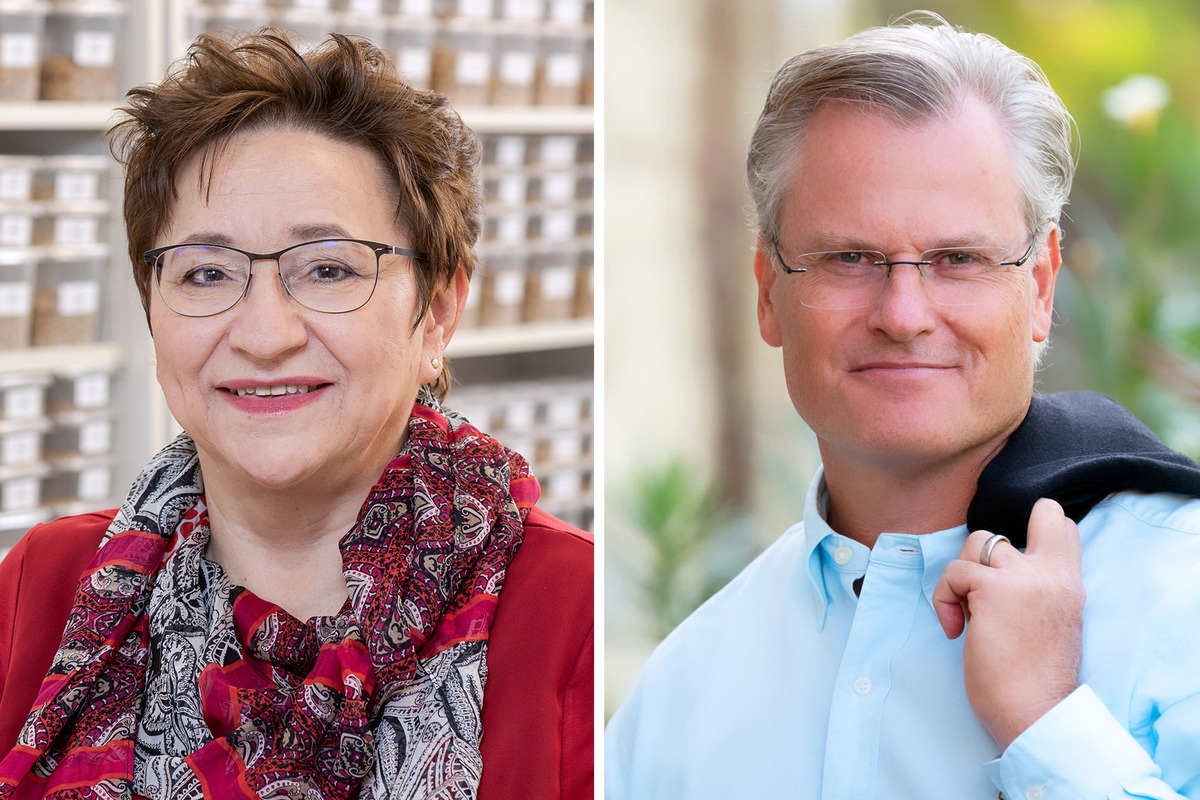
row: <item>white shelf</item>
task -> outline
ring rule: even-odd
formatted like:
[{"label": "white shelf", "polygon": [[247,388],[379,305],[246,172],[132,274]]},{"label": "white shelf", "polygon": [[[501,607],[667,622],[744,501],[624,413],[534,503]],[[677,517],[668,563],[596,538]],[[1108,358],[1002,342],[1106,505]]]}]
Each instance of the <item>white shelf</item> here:
[{"label": "white shelf", "polygon": [[591,318],[547,323],[534,323],[503,327],[484,327],[463,329],[456,333],[447,350],[448,356],[457,358],[562,349],[592,345],[594,341],[594,323]]},{"label": "white shelf", "polygon": [[[4,104],[4,114],[0,115],[0,130],[17,131],[52,130],[103,131],[108,129],[122,118],[116,109],[123,105],[123,100],[114,99],[106,102],[78,102],[46,101]],[[571,107],[555,108],[527,107],[503,108],[476,107],[463,109],[461,113],[467,124],[480,133],[591,133],[595,116],[591,107]]]},{"label": "white shelf", "polygon": [[0,351],[0,373],[55,371],[83,366],[104,370],[114,370],[124,362],[124,349],[120,344],[111,342],[82,345],[27,348],[18,350]]},{"label": "white shelf", "polygon": [[550,108],[552,107],[468,107],[460,110],[463,120],[478,133],[526,133],[531,134],[554,133],[592,133],[595,115],[591,106]]},{"label": "white shelf", "polygon": [[107,102],[87,102],[43,101],[19,103],[6,103],[3,107],[4,113],[0,115],[0,130],[11,131],[59,130],[85,131],[89,130],[102,131],[106,130],[120,120],[115,110],[122,102],[115,99]]}]

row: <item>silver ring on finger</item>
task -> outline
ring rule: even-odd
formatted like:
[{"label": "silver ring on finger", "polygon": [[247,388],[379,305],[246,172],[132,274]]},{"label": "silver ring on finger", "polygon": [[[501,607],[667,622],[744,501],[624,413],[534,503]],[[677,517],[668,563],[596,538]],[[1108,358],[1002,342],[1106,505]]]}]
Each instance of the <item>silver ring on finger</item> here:
[{"label": "silver ring on finger", "polygon": [[1001,541],[1008,542],[1011,546],[1011,541],[1005,536],[1001,534],[992,534],[985,542],[981,550],[979,560],[982,565],[989,568],[992,553],[997,543]]}]

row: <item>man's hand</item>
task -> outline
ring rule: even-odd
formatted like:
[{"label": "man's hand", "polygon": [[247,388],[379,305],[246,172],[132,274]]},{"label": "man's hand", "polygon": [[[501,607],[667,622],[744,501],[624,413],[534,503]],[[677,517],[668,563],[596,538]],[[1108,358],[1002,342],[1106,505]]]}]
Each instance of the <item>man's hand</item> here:
[{"label": "man's hand", "polygon": [[972,709],[1003,750],[1024,730],[1077,687],[1081,653],[1082,618],[1085,596],[1081,578],[1081,549],[1078,530],[1056,502],[1043,498],[1035,504],[1030,519],[1025,554],[1001,540],[994,546],[987,568],[980,563],[981,549],[992,533],[980,529],[969,536],[958,559],[948,564],[933,592],[934,609],[948,638],[957,638],[966,626],[964,653],[965,686]]}]

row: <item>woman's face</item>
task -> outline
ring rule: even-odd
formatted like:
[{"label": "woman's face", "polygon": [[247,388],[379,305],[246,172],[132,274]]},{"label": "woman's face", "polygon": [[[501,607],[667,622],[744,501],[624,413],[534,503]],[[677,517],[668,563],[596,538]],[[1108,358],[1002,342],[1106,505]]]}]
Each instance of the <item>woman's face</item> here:
[{"label": "woman's face", "polygon": [[[183,317],[165,307],[156,285],[151,287],[151,319],[159,380],[172,413],[197,444],[207,480],[248,481],[268,489],[310,488],[321,493],[371,484],[400,446],[418,386],[437,377],[430,360],[440,357],[461,312],[465,278],[435,293],[429,312],[413,327],[419,302],[414,260],[385,254],[380,261],[378,285],[368,303],[352,313],[331,314],[308,310],[286,294],[273,261],[255,261],[248,293],[235,307],[211,317]],[[178,179],[178,196],[170,221],[155,246],[195,242],[217,243],[257,253],[273,252],[301,242],[325,238],[354,238],[411,248],[412,241],[393,217],[395,198],[375,157],[365,149],[299,130],[275,129],[237,134],[215,160],[209,185],[202,184],[199,153],[186,164]],[[272,394],[265,389],[282,386],[286,394]]]}]

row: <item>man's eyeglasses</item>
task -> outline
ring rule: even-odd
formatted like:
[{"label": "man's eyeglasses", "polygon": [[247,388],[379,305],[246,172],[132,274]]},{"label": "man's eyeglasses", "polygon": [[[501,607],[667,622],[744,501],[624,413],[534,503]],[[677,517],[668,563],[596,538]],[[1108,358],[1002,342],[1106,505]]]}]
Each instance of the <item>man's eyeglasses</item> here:
[{"label": "man's eyeglasses", "polygon": [[288,294],[306,308],[327,313],[345,313],[359,309],[369,301],[377,284],[380,256],[399,255],[425,260],[426,254],[396,246],[355,239],[328,239],[297,244],[274,253],[260,254],[220,245],[204,244],[173,245],[148,251],[142,257],[154,272],[160,295],[169,309],[184,316],[201,317],[216,315],[233,307],[247,294],[252,276],[251,268],[254,261],[272,260],[277,263],[278,273]]},{"label": "man's eyeglasses", "polygon": [[932,301],[941,305],[964,306],[986,303],[993,294],[997,279],[1004,274],[1003,267],[1021,267],[1032,257],[1037,238],[1035,234],[1023,255],[1014,260],[1004,260],[1005,249],[994,247],[957,247],[932,249],[922,253],[916,261],[905,260],[889,261],[884,253],[870,250],[852,250],[807,252],[785,262],[776,243],[776,256],[785,273],[803,275],[797,287],[800,302],[807,307],[828,310],[850,310],[872,306],[880,297],[894,266],[911,265],[919,270],[925,290]]}]

